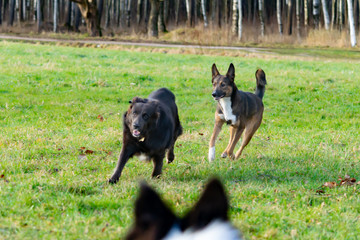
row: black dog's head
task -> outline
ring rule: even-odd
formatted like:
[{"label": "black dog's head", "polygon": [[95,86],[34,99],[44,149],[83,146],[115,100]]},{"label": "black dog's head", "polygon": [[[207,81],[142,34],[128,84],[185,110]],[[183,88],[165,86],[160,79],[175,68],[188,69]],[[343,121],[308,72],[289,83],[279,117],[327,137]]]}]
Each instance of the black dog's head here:
[{"label": "black dog's head", "polygon": [[225,239],[229,240],[240,239],[238,231],[231,226],[228,222],[228,218],[227,213],[229,208],[227,198],[221,183],[218,179],[213,179],[208,184],[199,200],[184,218],[178,218],[172,212],[163,202],[156,192],[147,185],[142,183],[140,194],[135,204],[135,226],[127,236],[126,240],[138,240],[143,239],[150,240],[165,239],[169,240],[198,239],[210,240],[219,239]]},{"label": "black dog's head", "polygon": [[232,95],[234,88],[235,69],[233,64],[231,63],[227,72],[226,75],[220,75],[220,74],[215,64],[212,65],[212,78],[213,90],[212,95],[214,99],[218,101],[219,100],[224,97],[229,97]]},{"label": "black dog's head", "polygon": [[130,102],[131,104],[126,114],[126,123],[130,130],[132,136],[140,139],[145,137],[148,129],[151,125],[155,123],[159,116],[158,103],[155,101],[150,101],[146,99],[136,97]]}]

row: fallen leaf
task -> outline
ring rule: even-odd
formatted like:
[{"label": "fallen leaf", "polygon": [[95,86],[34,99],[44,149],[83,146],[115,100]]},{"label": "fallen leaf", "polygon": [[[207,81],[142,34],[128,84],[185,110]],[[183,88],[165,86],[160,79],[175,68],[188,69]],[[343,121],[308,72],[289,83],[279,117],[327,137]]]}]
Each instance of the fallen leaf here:
[{"label": "fallen leaf", "polygon": [[87,149],[85,152],[85,154],[93,154],[95,152],[92,150]]},{"label": "fallen leaf", "polygon": [[325,191],[321,189],[317,190],[316,189],[316,193],[320,195],[325,193]]},{"label": "fallen leaf", "polygon": [[99,115],[98,116],[97,118],[102,122],[103,120],[104,122],[104,120],[103,116]]},{"label": "fallen leaf", "polygon": [[80,147],[81,150],[85,150],[87,148],[83,147]]},{"label": "fallen leaf", "polygon": [[204,134],[203,133],[199,133],[199,135],[203,136]]},{"label": "fallen leaf", "polygon": [[331,188],[335,188],[337,186],[336,182],[326,182],[322,185],[325,187]]},{"label": "fallen leaf", "polygon": [[1,173],[0,178],[5,178],[5,176],[6,175],[2,174]]}]

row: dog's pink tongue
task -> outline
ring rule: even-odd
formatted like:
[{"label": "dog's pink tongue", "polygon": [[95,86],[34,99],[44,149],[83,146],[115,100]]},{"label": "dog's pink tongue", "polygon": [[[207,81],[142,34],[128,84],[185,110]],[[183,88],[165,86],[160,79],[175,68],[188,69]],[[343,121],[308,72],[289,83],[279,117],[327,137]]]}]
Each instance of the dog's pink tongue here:
[{"label": "dog's pink tongue", "polygon": [[138,136],[140,135],[140,132],[137,130],[133,130],[133,135]]}]

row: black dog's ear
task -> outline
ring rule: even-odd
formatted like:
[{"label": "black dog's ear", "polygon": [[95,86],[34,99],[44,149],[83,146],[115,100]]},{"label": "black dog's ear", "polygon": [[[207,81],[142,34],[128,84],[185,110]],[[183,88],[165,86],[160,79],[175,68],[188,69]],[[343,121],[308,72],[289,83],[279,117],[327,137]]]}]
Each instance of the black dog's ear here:
[{"label": "black dog's ear", "polygon": [[170,210],[163,202],[155,191],[145,183],[142,183],[140,192],[139,196],[136,201],[135,206],[135,225],[132,231],[128,234],[126,238],[127,240],[138,239],[162,239],[167,233],[170,230],[176,219],[174,215]]},{"label": "black dog's ear", "polygon": [[213,78],[220,74],[217,68],[215,62],[212,66],[212,78]]},{"label": "black dog's ear", "polygon": [[130,101],[128,102],[131,103],[147,103],[148,101],[148,99],[138,98],[140,97],[135,97]]},{"label": "black dog's ear", "polygon": [[232,80],[233,81],[234,81],[235,75],[235,69],[233,64],[231,63],[230,65],[227,73],[226,76]]},{"label": "black dog's ear", "polygon": [[204,227],[212,221],[217,219],[227,221],[228,219],[227,213],[229,208],[228,201],[221,182],[217,179],[212,179],[207,185],[202,195],[199,200],[193,208],[185,217],[182,222],[181,226],[182,230],[184,230],[190,227],[194,229],[199,229]]}]

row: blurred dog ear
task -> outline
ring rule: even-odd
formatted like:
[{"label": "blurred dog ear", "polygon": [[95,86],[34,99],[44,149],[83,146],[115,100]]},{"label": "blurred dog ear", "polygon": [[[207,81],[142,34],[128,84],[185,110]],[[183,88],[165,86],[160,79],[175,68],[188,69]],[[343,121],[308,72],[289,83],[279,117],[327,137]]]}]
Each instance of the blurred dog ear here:
[{"label": "blurred dog ear", "polygon": [[206,226],[215,219],[219,220],[228,221],[228,215],[227,215],[229,207],[227,197],[225,193],[224,189],[221,183],[217,178],[210,180],[197,203],[183,219],[181,226],[181,229],[184,230],[191,227],[193,229],[200,229]]},{"label": "blurred dog ear", "polygon": [[150,240],[154,239],[162,239],[167,233],[170,230],[176,219],[175,215],[171,211],[163,202],[160,198],[158,194],[149,186],[145,183],[142,183],[140,193],[136,201],[135,206],[135,225],[126,238],[127,240],[146,239]]}]

